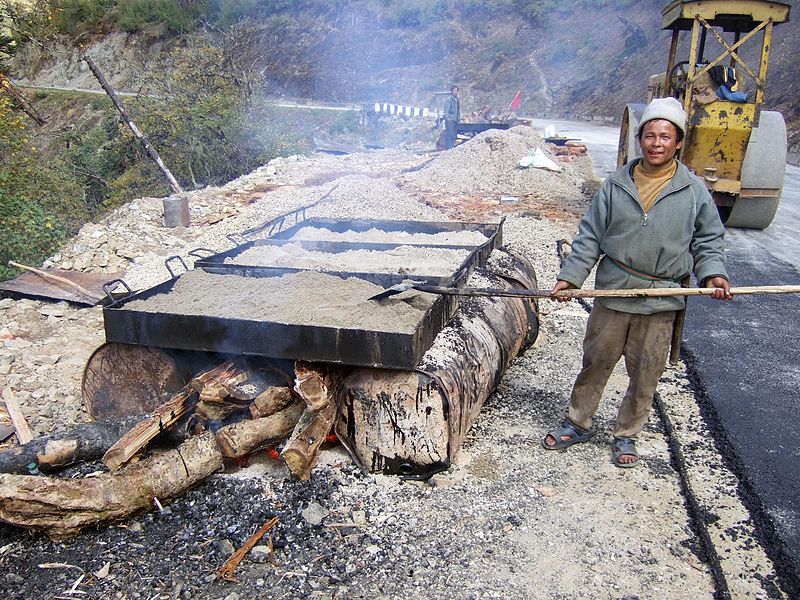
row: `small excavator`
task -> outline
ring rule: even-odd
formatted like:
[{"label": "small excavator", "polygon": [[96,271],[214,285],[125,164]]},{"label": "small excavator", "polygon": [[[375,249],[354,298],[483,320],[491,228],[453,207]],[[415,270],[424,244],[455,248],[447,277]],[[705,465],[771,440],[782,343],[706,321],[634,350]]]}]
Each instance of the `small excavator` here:
[{"label": "small excavator", "polygon": [[[774,26],[789,21],[790,5],[782,2],[759,0],[674,0],[662,10],[662,29],[672,32],[666,72],[649,77],[647,100],[672,96],[681,101],[688,116],[685,140],[679,159],[703,180],[714,198],[723,222],[729,227],[763,229],[769,226],[777,211],[783,187],[787,148],[786,128],[783,116],[778,112],[762,110]],[[622,120],[617,161],[619,167],[640,154],[636,136],[645,104],[627,104]],[[680,34],[689,33],[688,58],[679,61],[679,49],[687,47]]]}]

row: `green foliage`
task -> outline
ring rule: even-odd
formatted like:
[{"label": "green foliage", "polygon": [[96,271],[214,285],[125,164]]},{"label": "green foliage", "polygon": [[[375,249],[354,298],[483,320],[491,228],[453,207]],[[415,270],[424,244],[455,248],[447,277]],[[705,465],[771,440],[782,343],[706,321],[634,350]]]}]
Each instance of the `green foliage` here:
[{"label": "green foliage", "polygon": [[136,31],[149,24],[159,24],[164,26],[166,30],[174,32],[185,32],[194,30],[199,19],[207,15],[211,7],[209,0],[125,0],[118,3],[117,8],[117,22],[120,28],[129,32]]},{"label": "green foliage", "polygon": [[111,181],[121,176],[135,161],[134,153],[125,144],[115,143],[116,139],[120,138],[120,125],[115,113],[110,111],[104,121],[84,132],[77,131],[64,140],[68,147],[65,154],[66,163],[74,178],[83,188],[85,206],[92,215],[114,205]]},{"label": "green foliage", "polygon": [[[127,107],[134,119],[180,184],[187,189],[227,182],[276,156],[299,152],[308,148],[305,138],[283,119],[261,105],[252,106],[252,88],[260,86],[258,77],[244,72],[237,64],[233,49],[214,44],[211,39],[195,38],[189,46],[175,51],[157,71],[169,75],[154,83],[153,95]],[[106,205],[111,206],[145,195],[163,195],[169,192],[163,176],[127,127],[120,127],[116,135],[107,135],[105,144],[100,133],[84,137],[85,145],[70,154],[84,172],[107,173],[106,193],[111,196]],[[100,193],[103,186],[86,182]]]},{"label": "green foliage", "polygon": [[333,135],[356,132],[360,127],[358,114],[354,111],[342,113],[328,128],[328,132]]},{"label": "green foliage", "polygon": [[14,276],[15,272],[7,266],[10,259],[29,264],[38,264],[57,249],[66,237],[77,229],[70,224],[79,226],[88,217],[82,203],[81,191],[70,178],[68,172],[57,162],[44,169],[37,161],[38,150],[29,142],[25,118],[12,111],[8,100],[0,96],[0,231],[4,232],[0,240],[0,281]]},{"label": "green foliage", "polygon": [[432,2],[425,0],[406,0],[402,2],[392,2],[388,7],[388,17],[387,21],[389,25],[397,26],[407,28],[414,28],[427,27],[444,18],[449,14],[450,6],[453,0],[439,0]]},{"label": "green foliage", "polygon": [[263,9],[263,4],[258,0],[214,0],[211,10],[214,16],[214,20],[220,27],[227,27],[244,19],[254,17],[259,11]]},{"label": "green foliage", "polygon": [[74,34],[78,31],[87,30],[100,22],[115,4],[115,0],[51,0],[52,24],[58,32]]}]

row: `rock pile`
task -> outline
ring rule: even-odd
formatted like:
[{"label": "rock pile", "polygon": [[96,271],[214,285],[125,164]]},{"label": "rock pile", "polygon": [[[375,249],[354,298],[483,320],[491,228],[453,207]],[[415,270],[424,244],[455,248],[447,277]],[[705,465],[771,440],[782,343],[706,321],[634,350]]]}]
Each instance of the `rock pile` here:
[{"label": "rock pile", "polygon": [[518,126],[507,130],[488,130],[477,135],[469,141],[440,156],[427,167],[406,176],[407,182],[424,189],[442,190],[453,193],[488,193],[496,195],[529,195],[541,199],[566,199],[580,194],[582,182],[579,169],[572,165],[564,165],[564,170],[560,173],[534,168],[520,168],[518,162],[536,148],[542,149],[551,159],[556,160],[547,150],[548,146],[535,130],[528,126]]}]

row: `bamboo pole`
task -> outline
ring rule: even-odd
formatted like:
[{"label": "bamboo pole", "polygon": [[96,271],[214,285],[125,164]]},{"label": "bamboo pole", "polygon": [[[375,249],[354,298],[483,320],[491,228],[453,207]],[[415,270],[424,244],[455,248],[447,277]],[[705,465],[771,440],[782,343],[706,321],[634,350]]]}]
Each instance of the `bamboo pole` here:
[{"label": "bamboo pole", "polygon": [[[517,289],[511,290],[496,288],[457,288],[422,284],[400,283],[369,299],[380,300],[411,289],[423,292],[446,295],[530,298],[549,298],[553,299],[564,298],[588,298],[609,297],[624,298],[693,296],[712,295],[718,288],[658,288],[595,290],[589,289],[574,289],[562,290],[555,294],[550,289]],[[729,288],[732,295],[767,294],[800,293],[800,285],[774,285],[772,286],[750,286]]]}]

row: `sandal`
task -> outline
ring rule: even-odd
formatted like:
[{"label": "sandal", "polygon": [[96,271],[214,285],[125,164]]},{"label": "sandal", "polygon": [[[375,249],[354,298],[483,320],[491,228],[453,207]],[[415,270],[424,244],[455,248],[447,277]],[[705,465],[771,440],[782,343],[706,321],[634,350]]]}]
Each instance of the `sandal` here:
[{"label": "sandal", "polygon": [[[622,468],[630,468],[636,466],[639,461],[639,456],[635,444],[635,439],[624,437],[617,438],[615,437],[611,445],[612,456],[615,466]],[[633,456],[635,460],[631,462],[620,462],[619,458],[624,455],[629,456]]]},{"label": "sandal", "polygon": [[[560,427],[549,432],[542,440],[541,445],[548,450],[552,450],[565,449],[577,443],[583,443],[589,440],[595,435],[594,431],[582,429],[567,419],[565,419]],[[547,444],[547,437],[550,436],[554,439],[554,444],[551,445]],[[566,437],[569,439],[562,439]]]}]

